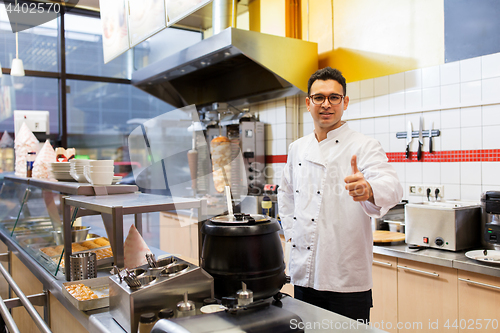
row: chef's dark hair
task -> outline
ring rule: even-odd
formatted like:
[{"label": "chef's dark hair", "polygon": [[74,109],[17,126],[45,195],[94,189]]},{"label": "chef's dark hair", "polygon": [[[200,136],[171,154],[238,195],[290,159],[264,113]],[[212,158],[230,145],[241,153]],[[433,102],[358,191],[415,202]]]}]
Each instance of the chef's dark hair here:
[{"label": "chef's dark hair", "polygon": [[316,71],[316,72],[312,74],[308,81],[308,95],[310,95],[310,90],[312,85],[316,80],[320,80],[324,81],[329,80],[334,80],[341,84],[343,88],[343,93],[345,97],[346,95],[346,81],[342,74],[339,70],[331,68],[332,67],[326,67]]}]

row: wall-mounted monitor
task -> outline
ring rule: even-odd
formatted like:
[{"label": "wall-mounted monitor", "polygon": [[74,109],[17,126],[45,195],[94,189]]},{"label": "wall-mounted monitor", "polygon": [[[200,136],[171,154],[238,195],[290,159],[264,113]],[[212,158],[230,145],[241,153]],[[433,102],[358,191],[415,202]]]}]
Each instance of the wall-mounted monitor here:
[{"label": "wall-mounted monitor", "polygon": [[25,123],[32,132],[43,132],[50,135],[49,111],[20,110],[14,110],[14,118],[15,136],[16,136],[23,122]]}]

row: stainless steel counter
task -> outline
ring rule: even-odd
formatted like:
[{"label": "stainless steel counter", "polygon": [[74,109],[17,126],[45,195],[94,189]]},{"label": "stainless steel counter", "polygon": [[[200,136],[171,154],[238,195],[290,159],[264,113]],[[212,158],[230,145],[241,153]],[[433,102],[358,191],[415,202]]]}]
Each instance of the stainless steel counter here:
[{"label": "stainless steel counter", "polygon": [[[359,323],[346,317],[337,314],[295,299],[288,296],[281,300],[282,304],[282,308],[298,315],[302,320],[302,324],[295,322],[290,322],[291,328],[303,328],[307,333],[324,332],[342,332],[346,333],[367,332],[379,333],[385,331]],[[109,313],[102,313],[91,315],[89,319],[89,328],[90,332],[109,333],[124,333],[123,329],[115,322]]]},{"label": "stainless steel counter", "polygon": [[406,244],[398,245],[374,246],[373,253],[399,258],[437,265],[446,267],[450,267],[462,270],[493,276],[500,277],[500,264],[489,264],[470,259],[465,256],[466,251],[453,252],[444,250],[432,249],[425,249],[417,251],[408,248]]},{"label": "stainless steel counter", "polygon": [[[109,307],[86,312],[80,311],[62,294],[63,283],[66,282],[64,277],[61,273],[56,277],[50,274],[27,254],[17,243],[13,242],[11,238],[0,230],[0,240],[4,242],[8,247],[21,261],[42,283],[45,289],[49,291],[89,332],[116,333],[123,333],[125,332],[114,320],[108,311]],[[286,296],[282,301],[284,309],[288,310],[300,316],[304,323],[305,331],[309,333],[330,331],[343,332],[371,332],[378,333],[384,331],[361,324],[348,318]],[[108,272],[99,272],[98,277],[108,275]]]},{"label": "stainless steel counter", "polygon": [[69,182],[59,181],[51,181],[31,178],[12,176],[5,176],[4,180],[9,180],[14,182],[27,184],[35,186],[45,190],[48,190],[70,195],[96,195],[99,190],[104,191],[108,194],[117,194],[132,193],[138,191],[138,187],[135,185],[115,185],[95,186],[88,183]]}]

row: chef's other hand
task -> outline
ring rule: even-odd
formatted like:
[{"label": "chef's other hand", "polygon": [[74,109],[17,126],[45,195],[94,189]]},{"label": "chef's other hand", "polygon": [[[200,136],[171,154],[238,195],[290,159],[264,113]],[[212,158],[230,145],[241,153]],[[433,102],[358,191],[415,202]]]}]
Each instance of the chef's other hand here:
[{"label": "chef's other hand", "polygon": [[354,154],[351,159],[352,175],[346,177],[344,180],[346,184],[345,188],[349,191],[349,195],[352,196],[354,201],[369,201],[374,203],[373,192],[371,187],[364,177],[363,173],[358,170],[357,163],[357,158]]}]

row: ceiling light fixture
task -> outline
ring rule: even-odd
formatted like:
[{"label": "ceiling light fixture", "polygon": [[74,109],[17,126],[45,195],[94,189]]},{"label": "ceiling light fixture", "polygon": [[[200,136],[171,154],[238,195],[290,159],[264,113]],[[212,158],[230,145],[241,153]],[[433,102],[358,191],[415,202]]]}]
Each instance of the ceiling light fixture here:
[{"label": "ceiling light fixture", "polygon": [[[25,73],[23,63],[21,59],[19,59],[18,46],[19,48],[18,41],[17,20],[16,23],[16,33],[15,31],[16,37],[16,58],[12,60],[11,71],[11,76],[25,76]],[[15,2],[16,8],[17,6],[17,0]]]}]

